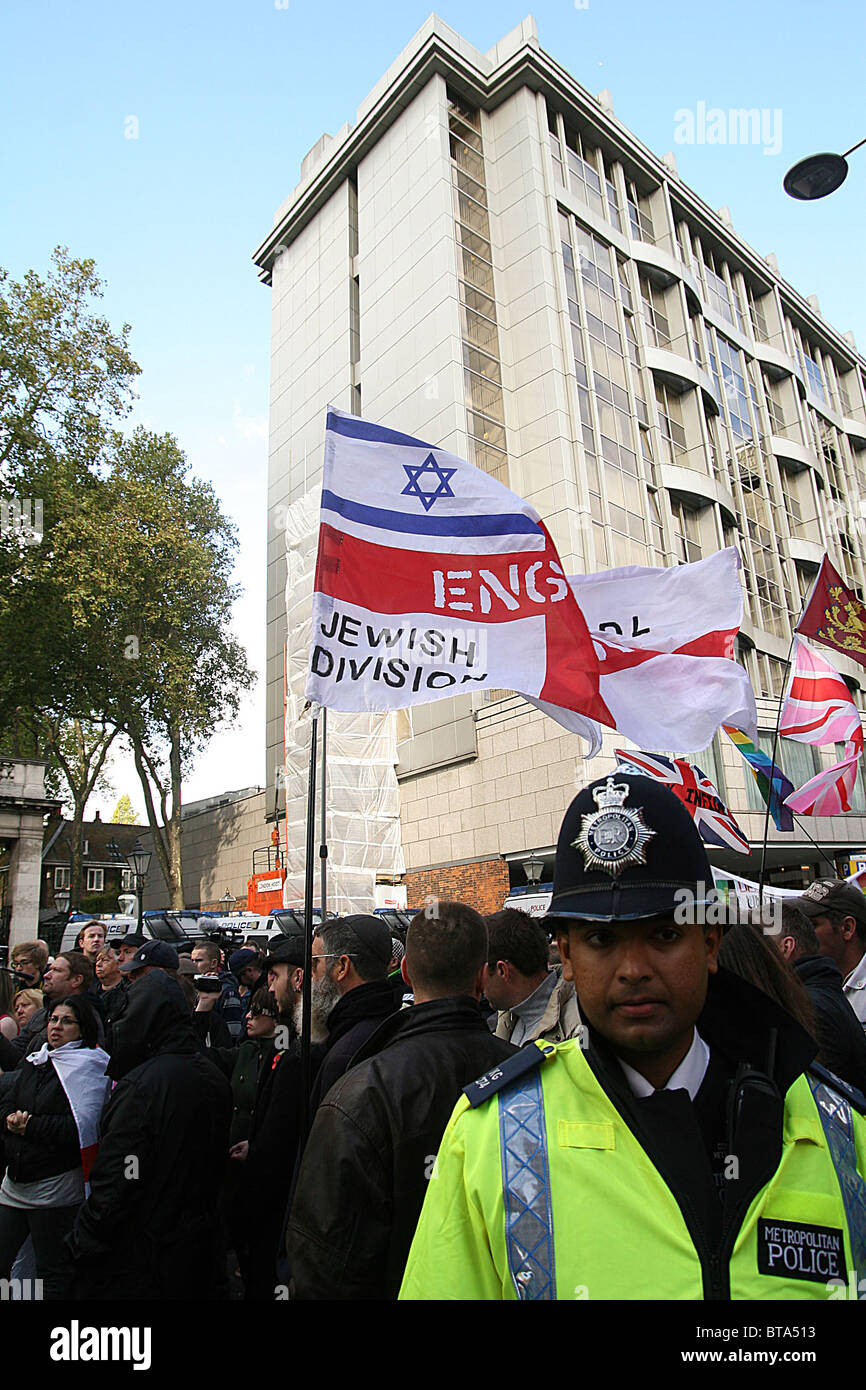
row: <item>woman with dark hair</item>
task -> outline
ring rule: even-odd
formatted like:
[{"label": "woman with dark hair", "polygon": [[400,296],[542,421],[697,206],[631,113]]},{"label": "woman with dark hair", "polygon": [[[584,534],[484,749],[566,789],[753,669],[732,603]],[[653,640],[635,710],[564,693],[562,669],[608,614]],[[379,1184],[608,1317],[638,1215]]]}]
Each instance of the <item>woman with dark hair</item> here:
[{"label": "woman with dark hair", "polygon": [[0,969],[0,1032],[5,1037],[10,1039],[18,1035],[18,1025],[13,1015],[14,1004],[13,1003],[15,988],[12,975]]},{"label": "woman with dark hair", "polygon": [[0,1123],[3,1129],[8,1170],[0,1186],[0,1279],[8,1278],[18,1250],[31,1234],[39,1279],[43,1280],[43,1296],[47,1299],[61,1297],[64,1285],[59,1269],[63,1261],[64,1238],[71,1229],[85,1193],[86,1178],[96,1152],[99,1121],[109,1085],[105,1072],[110,1058],[97,1045],[98,1027],[95,1012],[85,996],[71,995],[51,1007],[47,1021],[47,1042],[0,1079]]},{"label": "woman with dark hair", "polygon": [[755,985],[779,1004],[814,1037],[816,1025],[812,1005],[802,984],[790,965],[767,939],[759,925],[737,923],[724,932],[718,958],[719,964]]}]

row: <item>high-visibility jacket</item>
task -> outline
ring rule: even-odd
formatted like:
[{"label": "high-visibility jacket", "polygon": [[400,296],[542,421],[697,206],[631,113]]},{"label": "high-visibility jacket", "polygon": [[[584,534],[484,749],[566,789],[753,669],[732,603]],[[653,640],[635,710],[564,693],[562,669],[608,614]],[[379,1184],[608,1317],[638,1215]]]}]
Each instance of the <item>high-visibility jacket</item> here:
[{"label": "high-visibility jacket", "polygon": [[463,1095],[446,1129],[405,1272],[400,1299],[641,1299],[696,1300],[707,1298],[794,1300],[850,1296],[851,1272],[866,1278],[866,1121],[842,1094],[812,1075],[799,1075],[785,1095],[781,1159],[771,1178],[755,1195],[736,1231],[727,1232],[718,1251],[698,1249],[675,1196],[604,1090],[575,1039],[558,1045],[533,1044],[519,1056],[539,1050],[545,1057],[475,1109]]}]

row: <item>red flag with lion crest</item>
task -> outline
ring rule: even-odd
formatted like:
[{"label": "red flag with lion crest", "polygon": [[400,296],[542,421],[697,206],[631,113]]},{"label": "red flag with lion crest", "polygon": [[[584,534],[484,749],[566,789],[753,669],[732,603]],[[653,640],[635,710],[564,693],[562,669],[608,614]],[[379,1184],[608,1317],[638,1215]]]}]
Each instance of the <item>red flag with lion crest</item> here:
[{"label": "red flag with lion crest", "polygon": [[803,635],[831,647],[866,667],[866,607],[854,593],[848,589],[825,555],[806,608],[796,630]]}]

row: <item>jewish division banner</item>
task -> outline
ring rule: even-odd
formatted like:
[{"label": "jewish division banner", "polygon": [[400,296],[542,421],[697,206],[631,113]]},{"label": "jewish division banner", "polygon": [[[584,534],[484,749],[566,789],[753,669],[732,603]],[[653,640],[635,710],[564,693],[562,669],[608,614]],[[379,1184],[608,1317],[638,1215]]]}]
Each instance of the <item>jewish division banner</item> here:
[{"label": "jewish division banner", "polygon": [[599,691],[599,662],[589,632],[547,530],[535,510],[497,481],[464,460],[414,438],[332,409],[327,418],[320,531],[314,592],[312,641],[306,697],[329,708],[350,712],[397,709],[483,687],[504,687],[612,726],[613,719]]}]

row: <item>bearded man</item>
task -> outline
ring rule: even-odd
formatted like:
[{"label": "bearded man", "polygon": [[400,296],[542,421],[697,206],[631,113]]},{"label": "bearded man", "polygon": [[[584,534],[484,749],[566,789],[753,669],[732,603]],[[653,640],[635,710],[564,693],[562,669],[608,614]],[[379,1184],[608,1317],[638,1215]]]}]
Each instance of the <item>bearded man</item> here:
[{"label": "bearded man", "polygon": [[324,1045],[324,1053],[311,1097],[310,1112],[311,1119],[319,1103],[330,1088],[347,1070],[354,1056],[387,1016],[395,1012],[395,994],[387,979],[392,953],[390,931],[381,919],[370,915],[353,915],[330,920],[319,927],[312,943],[311,1040]]}]

